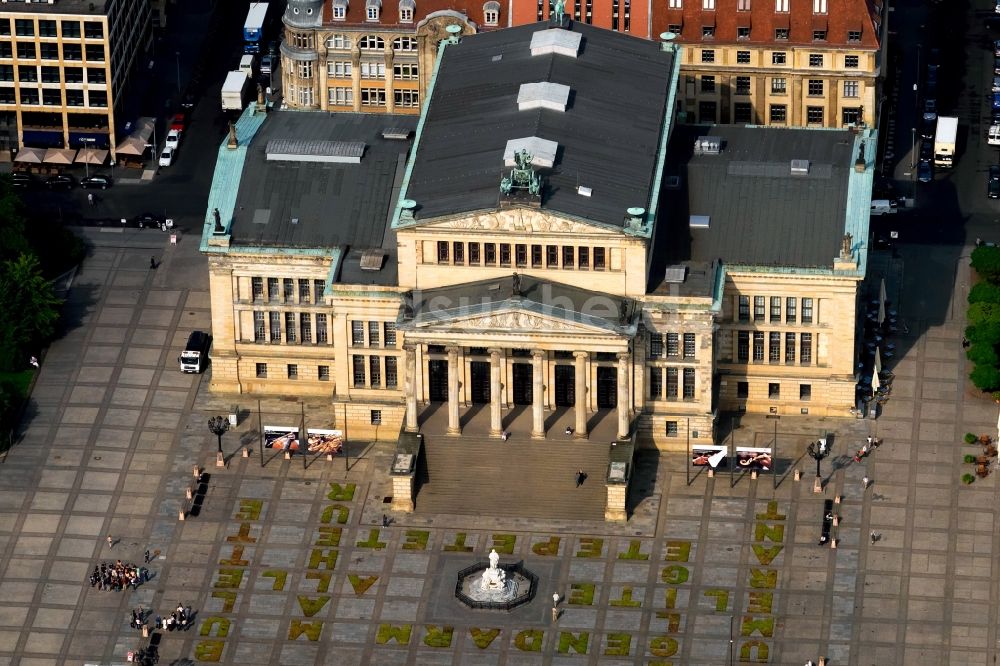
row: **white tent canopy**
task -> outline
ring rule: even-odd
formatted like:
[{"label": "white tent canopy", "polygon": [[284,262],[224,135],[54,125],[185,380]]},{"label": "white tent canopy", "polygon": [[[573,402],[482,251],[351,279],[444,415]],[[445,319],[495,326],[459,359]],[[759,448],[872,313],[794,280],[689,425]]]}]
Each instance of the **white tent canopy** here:
[{"label": "white tent canopy", "polygon": [[40,163],[43,161],[45,153],[45,149],[40,148],[24,147],[18,153],[14,161],[24,163]]},{"label": "white tent canopy", "polygon": [[67,165],[72,164],[77,152],[75,149],[70,149],[50,148],[46,150],[44,157],[43,162],[50,164]]},{"label": "white tent canopy", "polygon": [[84,163],[92,165],[103,165],[109,153],[107,150],[92,148],[84,148],[79,150],[75,159],[75,163]]}]

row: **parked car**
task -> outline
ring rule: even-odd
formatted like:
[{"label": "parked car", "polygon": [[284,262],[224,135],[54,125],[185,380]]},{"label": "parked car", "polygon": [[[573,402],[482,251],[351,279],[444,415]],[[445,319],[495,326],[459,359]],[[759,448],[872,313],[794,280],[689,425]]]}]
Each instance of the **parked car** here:
[{"label": "parked car", "polygon": [[922,141],[920,145],[919,157],[920,161],[933,159],[933,143],[929,141]]},{"label": "parked car", "polygon": [[933,180],[933,171],[931,161],[927,159],[921,159],[918,165],[917,173],[919,181],[925,183]]},{"label": "parked car", "polygon": [[1000,92],[992,93],[992,108],[995,110],[1000,110]]},{"label": "parked car", "polygon": [[99,189],[104,190],[111,186],[112,182],[110,177],[103,175],[94,175],[80,179],[80,187],[87,189]]},{"label": "parked car", "polygon": [[11,176],[12,185],[16,188],[27,188],[32,187],[35,181],[34,177],[27,173],[13,173]]},{"label": "parked car", "polygon": [[991,165],[989,168],[988,183],[988,188],[987,193],[989,198],[994,199],[1000,198],[1000,165]]},{"label": "parked car", "polygon": [[175,153],[175,148],[170,146],[166,146],[160,154],[159,161],[159,166],[163,167],[167,167],[171,166]]},{"label": "parked car", "polygon": [[920,134],[921,137],[926,140],[932,140],[936,129],[936,122],[937,118],[936,114],[924,113],[922,118]]},{"label": "parked car", "polygon": [[1000,75],[1000,57],[996,56],[994,56],[994,66],[993,71],[995,75]]},{"label": "parked car", "polygon": [[183,132],[187,126],[187,114],[183,112],[179,112],[173,115],[169,128],[171,130],[176,130]]},{"label": "parked car", "polygon": [[176,150],[178,148],[181,135],[181,131],[177,129],[171,129],[168,134],[165,140],[165,145]]},{"label": "parked car", "polygon": [[162,217],[149,213],[142,213],[134,218],[133,222],[140,228],[162,228],[164,221]]},{"label": "parked car", "polygon": [[987,143],[990,145],[1000,145],[1000,124],[994,124],[988,129],[987,138]]},{"label": "parked car", "polygon": [[259,70],[261,75],[270,75],[272,70],[272,65],[274,61],[274,57],[271,54],[265,55],[261,58],[260,66]]},{"label": "parked car", "polygon": [[932,98],[929,98],[924,100],[924,114],[934,114],[936,117],[936,99]]},{"label": "parked car", "polygon": [[46,186],[50,189],[57,189],[68,190],[74,187],[76,183],[75,178],[69,175],[58,175],[49,177],[46,181]]},{"label": "parked car", "polygon": [[995,13],[1000,14],[1000,0],[996,0],[995,5]]}]

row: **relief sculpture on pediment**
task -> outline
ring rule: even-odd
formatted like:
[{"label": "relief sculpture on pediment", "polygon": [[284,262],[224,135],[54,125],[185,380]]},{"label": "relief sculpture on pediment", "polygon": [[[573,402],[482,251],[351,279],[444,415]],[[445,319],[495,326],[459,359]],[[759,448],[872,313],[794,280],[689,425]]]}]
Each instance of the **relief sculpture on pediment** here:
[{"label": "relief sculpture on pediment", "polygon": [[433,226],[441,228],[519,233],[593,233],[598,229],[589,225],[533,211],[511,210],[478,214],[469,217],[452,219]]}]

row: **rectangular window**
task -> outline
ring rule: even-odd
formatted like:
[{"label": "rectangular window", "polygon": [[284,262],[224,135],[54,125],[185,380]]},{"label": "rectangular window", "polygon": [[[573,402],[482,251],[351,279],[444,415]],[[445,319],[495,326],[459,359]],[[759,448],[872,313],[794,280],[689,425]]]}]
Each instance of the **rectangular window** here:
[{"label": "rectangular window", "polygon": [[605,270],[606,266],[605,260],[606,254],[605,248],[601,247],[593,248],[593,266],[594,270]]},{"label": "rectangular window", "polygon": [[515,265],[518,267],[527,267],[527,245],[523,244],[515,244]]},{"label": "rectangular window", "polygon": [[827,0],[813,0],[813,14],[827,14]]},{"label": "rectangular window", "polygon": [[824,111],[823,107],[808,106],[807,109],[807,124],[816,125],[822,125],[824,122]]},{"label": "rectangular window", "polygon": [[650,332],[649,335],[649,353],[651,358],[661,358],[663,355],[663,334]]},{"label": "rectangular window", "polygon": [[709,49],[701,49],[701,63],[715,63],[715,50]]},{"label": "rectangular window", "polygon": [[374,5],[367,6],[366,20],[371,21],[378,21],[379,17],[379,7]]},{"label": "rectangular window", "polygon": [[542,245],[531,245],[531,262],[532,268],[542,268]]},{"label": "rectangular window", "polygon": [[668,333],[666,337],[667,344],[666,345],[666,353],[668,357],[675,358],[680,357],[679,334],[675,333]]},{"label": "rectangular window", "polygon": [[492,243],[484,243],[485,261],[485,265],[492,266],[496,264],[497,260],[496,244]]},{"label": "rectangular window", "polygon": [[713,39],[715,35],[715,26],[702,26],[702,33],[703,38],[708,39]]},{"label": "rectangular window", "polygon": [[254,329],[254,338],[255,342],[265,342],[266,340],[265,314],[261,311],[253,311]]},{"label": "rectangular window", "polygon": [[281,335],[281,312],[272,312],[269,313],[270,342],[273,344],[279,344],[282,342]]},{"label": "rectangular window", "polygon": [[369,387],[377,387],[381,385],[381,362],[380,364],[381,357],[377,356],[369,356]]},{"label": "rectangular window", "polygon": [[449,263],[449,245],[447,241],[437,241],[437,263]]},{"label": "rectangular window", "polygon": [[[80,23],[76,21],[63,20],[61,23],[62,34],[63,38],[79,38],[81,35],[81,30]],[[9,34],[9,27],[8,32],[0,34]],[[5,19],[4,23],[6,23]]]},{"label": "rectangular window", "polygon": [[365,383],[365,357],[361,355],[352,355],[353,377],[353,385],[357,388],[364,387]]},{"label": "rectangular window", "polygon": [[785,302],[786,306],[785,319],[786,323],[795,323],[797,318],[796,309],[797,299],[794,297],[788,297]]},{"label": "rectangular window", "polygon": [[[82,47],[78,45],[69,44],[63,43],[63,60],[82,61]],[[89,69],[88,74],[89,76]]]},{"label": "rectangular window", "polygon": [[368,346],[373,347],[378,347],[380,343],[380,332],[381,326],[380,322],[374,321],[368,321]]},{"label": "rectangular window", "polygon": [[18,42],[17,45],[17,55],[19,59],[34,59],[36,56],[35,44],[31,43]]},{"label": "rectangular window", "polygon": [[861,41],[862,33],[861,31],[849,30],[847,34],[848,35],[847,40],[850,43],[858,43]]},{"label": "rectangular window", "polygon": [[753,122],[753,106],[748,102],[736,102],[733,106],[733,122],[736,124],[748,124]]},{"label": "rectangular window", "polygon": [[332,87],[328,89],[328,104],[336,106],[342,106],[353,105],[353,89],[346,87]]},{"label": "rectangular window", "polygon": [[811,400],[811,384],[799,384],[799,397],[800,401],[807,401]]},{"label": "rectangular window", "polygon": [[15,19],[15,34],[18,36],[34,36],[34,22],[30,19]]},{"label": "rectangular window", "polygon": [[[782,41],[787,41],[789,37],[789,30],[785,28],[779,28],[775,30],[775,40]],[[785,64],[783,62],[779,64]]]},{"label": "rectangular window", "polygon": [[463,242],[453,242],[452,247],[452,252],[453,260],[456,265],[464,265],[465,259],[464,254],[464,249],[465,247]]},{"label": "rectangular window", "polygon": [[745,363],[749,362],[749,331],[737,331],[737,361],[741,363]]},{"label": "rectangular window", "polygon": [[813,30],[813,41],[826,41],[827,37],[827,30]]},{"label": "rectangular window", "polygon": [[555,245],[546,245],[546,268],[558,268],[559,252],[559,247]]},{"label": "rectangular window", "polygon": [[477,242],[469,242],[469,265],[475,266],[479,265],[481,261],[480,248],[480,244]]},{"label": "rectangular window", "polygon": [[775,0],[775,12],[789,12],[789,0]]},{"label": "rectangular window", "polygon": [[666,370],[666,398],[669,400],[676,400],[678,397],[678,369],[675,367],[668,367]]},{"label": "rectangular window", "polygon": [[399,18],[401,23],[413,23],[413,9],[406,7],[404,8],[400,8],[399,14]]},{"label": "rectangular window", "polygon": [[654,400],[658,400],[662,398],[662,379],[662,368],[650,368],[649,399]]},{"label": "rectangular window", "polygon": [[84,36],[89,39],[99,39],[103,37],[103,26],[101,22],[93,21],[88,21],[84,23]]},{"label": "rectangular window", "polygon": [[683,368],[683,398],[686,400],[694,399],[695,395],[695,368]]},{"label": "rectangular window", "polygon": [[768,395],[769,399],[775,400],[780,399],[780,383],[768,383]]},{"label": "rectangular window", "polygon": [[824,59],[823,54],[817,54],[813,53],[809,55],[809,67],[823,67],[823,63]]},{"label": "rectangular window", "polygon": [[294,294],[294,281],[289,278],[283,278],[283,297],[285,302],[289,303],[293,302]]},{"label": "rectangular window", "polygon": [[844,97],[853,98],[859,97],[859,81],[844,81]]},{"label": "rectangular window", "polygon": [[252,295],[252,300],[256,301],[263,299],[263,279],[260,277],[251,277]]},{"label": "rectangular window", "polygon": [[337,78],[350,78],[352,75],[352,61],[337,61],[328,61],[327,65],[328,73],[328,77]]},{"label": "rectangular window", "polygon": [[716,82],[715,76],[703,75],[701,78],[701,92],[715,92]]},{"label": "rectangular window", "polygon": [[754,296],[754,321],[764,321],[765,317],[765,296]]},{"label": "rectangular window", "polygon": [[[744,26],[737,26],[737,40],[749,40],[751,31],[750,27]],[[737,52],[737,63],[743,64],[739,59],[740,54],[745,52]]]},{"label": "rectangular window", "polygon": [[769,121],[772,123],[786,123],[786,105],[780,104],[772,104],[769,108]]},{"label": "rectangular window", "polygon": [[40,46],[40,57],[44,60],[58,60],[59,54],[58,45],[54,43],[42,43]]},{"label": "rectangular window", "polygon": [[419,107],[419,93],[417,90],[403,89],[396,89],[393,94],[394,98],[394,105],[398,107],[411,108],[415,108]]},{"label": "rectangular window", "polygon": [[785,363],[792,364],[795,362],[796,352],[796,333],[785,333]]},{"label": "rectangular window", "polygon": [[573,268],[575,261],[575,250],[573,246],[564,246],[562,249],[563,260],[562,264],[563,268]]},{"label": "rectangular window", "polygon": [[695,358],[696,352],[696,337],[694,333],[685,333],[683,336],[683,354],[685,359],[691,359]]},{"label": "rectangular window", "polygon": [[386,356],[385,361],[386,388],[396,388],[398,385],[398,381],[397,358],[393,356]]},{"label": "rectangular window", "polygon": [[715,10],[715,0],[702,0],[703,10]]},{"label": "rectangular window", "polygon": [[778,332],[769,332],[769,362],[774,363],[779,363],[781,360],[781,334]]},{"label": "rectangular window", "polygon": [[323,297],[325,290],[325,280],[313,280],[314,303],[321,304],[323,301]]},{"label": "rectangular window", "polygon": [[384,340],[385,338],[384,346],[387,348],[395,348],[397,344],[396,326],[395,322],[384,322]]},{"label": "rectangular window", "polygon": [[740,295],[738,298],[738,321],[750,321],[750,305],[749,296]]},{"label": "rectangular window", "polygon": [[316,316],[316,339],[317,343],[328,343],[328,337],[327,314],[323,313],[318,313]]},{"label": "rectangular window", "polygon": [[862,107],[846,107],[842,109],[842,124],[846,126],[849,125],[858,125],[862,120]]},{"label": "rectangular window", "polygon": [[386,92],[384,88],[361,88],[361,102],[362,106],[386,106]]},{"label": "rectangular window", "polygon": [[737,55],[736,59],[738,64],[750,64],[751,60],[751,51],[737,51]]},{"label": "rectangular window", "polygon": [[813,323],[813,298],[803,298],[801,305],[801,322],[804,324],[809,324]]},{"label": "rectangular window", "polygon": [[751,77],[747,76],[737,76],[736,79],[735,91],[737,95],[750,95],[751,89]]},{"label": "rectangular window", "polygon": [[737,382],[737,398],[744,399],[748,398],[749,394],[749,386],[748,382],[742,381]]},{"label": "rectangular window", "polygon": [[507,243],[500,243],[500,266],[511,266],[511,245]]},{"label": "rectangular window", "polygon": [[581,269],[589,269],[589,247],[580,247],[578,251],[578,267]]},{"label": "rectangular window", "polygon": [[298,303],[309,303],[310,301],[311,285],[309,279],[299,279],[298,283],[299,296]]},{"label": "rectangular window", "polygon": [[800,337],[800,364],[807,365],[812,363],[812,333],[802,333]]},{"label": "rectangular window", "polygon": [[104,46],[99,44],[93,45],[88,44],[85,48],[87,62],[103,62],[105,59],[105,51]]},{"label": "rectangular window", "polygon": [[737,11],[751,11],[751,0],[737,0]]},{"label": "rectangular window", "polygon": [[762,362],[764,359],[764,332],[756,331],[753,334],[753,362]]},{"label": "rectangular window", "polygon": [[782,301],[781,297],[774,296],[770,298],[770,322],[775,323],[781,321],[781,301]]},{"label": "rectangular window", "polygon": [[257,378],[267,378],[267,363],[255,363],[255,373]]},{"label": "rectangular window", "polygon": [[682,8],[682,0],[668,0],[668,7],[674,9],[678,9]]},{"label": "rectangular window", "polygon": [[293,343],[296,341],[296,320],[295,313],[289,312],[285,314],[285,326],[286,342]]},{"label": "rectangular window", "polygon": [[665,421],[665,432],[666,436],[671,437],[678,437],[678,421]]},{"label": "rectangular window", "polygon": [[287,378],[290,380],[296,380],[298,377],[298,364],[287,364]]},{"label": "rectangular window", "polygon": [[320,381],[330,381],[330,367],[327,365],[319,365],[317,371],[317,379]]},{"label": "rectangular window", "polygon": [[273,278],[269,277],[267,280],[268,300],[273,302],[279,300],[279,283],[278,278]]},{"label": "rectangular window", "polygon": [[364,321],[351,321],[352,329],[352,340],[351,344],[354,346],[364,346]]},{"label": "rectangular window", "polygon": [[809,79],[808,82],[808,96],[822,96],[824,91],[824,81],[816,79]]},{"label": "rectangular window", "polygon": [[308,313],[300,313],[300,338],[302,343],[312,343],[312,315]]},{"label": "rectangular window", "polygon": [[786,64],[787,55],[786,52],[772,52],[772,65],[782,65]]}]

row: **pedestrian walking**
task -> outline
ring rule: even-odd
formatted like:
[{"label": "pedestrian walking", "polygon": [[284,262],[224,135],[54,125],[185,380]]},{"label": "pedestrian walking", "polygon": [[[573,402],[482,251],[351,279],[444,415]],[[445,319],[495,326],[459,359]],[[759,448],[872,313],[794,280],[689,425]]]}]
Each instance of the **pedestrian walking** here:
[{"label": "pedestrian walking", "polygon": [[587,476],[581,468],[576,474],[576,487],[581,487],[584,482]]},{"label": "pedestrian walking", "polygon": [[37,357],[33,356],[31,356],[29,360],[29,364],[35,368],[38,369],[40,366]]},{"label": "pedestrian walking", "polygon": [[554,607],[552,609],[552,622],[556,622],[558,620],[559,612],[558,608]]},{"label": "pedestrian walking", "polygon": [[870,539],[872,546],[876,543],[878,536],[876,532],[877,531],[872,530],[870,534]]},{"label": "pedestrian walking", "polygon": [[113,539],[111,535],[107,535],[107,542],[109,549],[112,549],[114,543]]},{"label": "pedestrian walking", "polygon": [[144,563],[148,564],[150,561],[150,553],[148,549],[144,551]]},{"label": "pedestrian walking", "polygon": [[157,265],[156,260],[154,256],[150,256],[150,269],[156,269]]},{"label": "pedestrian walking", "polygon": [[382,517],[382,527],[386,529],[389,525],[389,518],[387,514],[383,514]]},{"label": "pedestrian walking", "polygon": [[868,486],[870,481],[868,477],[864,476],[861,482],[862,488],[864,490],[866,490]]}]

